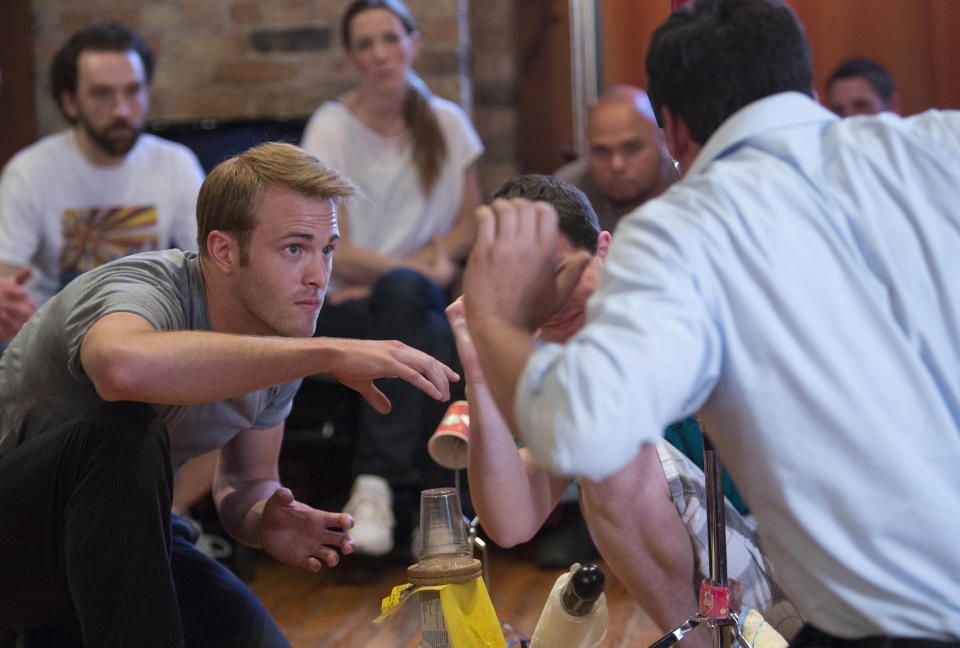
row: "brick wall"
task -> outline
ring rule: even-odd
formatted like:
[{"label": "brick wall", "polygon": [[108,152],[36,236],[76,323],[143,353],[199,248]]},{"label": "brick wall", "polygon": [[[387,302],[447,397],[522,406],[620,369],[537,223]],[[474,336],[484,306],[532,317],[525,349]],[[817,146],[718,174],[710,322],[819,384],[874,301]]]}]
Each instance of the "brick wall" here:
[{"label": "brick wall", "polygon": [[[157,53],[157,66],[151,93],[150,119],[174,121],[208,119],[307,117],[322,101],[335,97],[353,85],[353,75],[343,55],[337,24],[347,0],[85,0],[32,0],[34,30],[38,132],[44,134],[63,128],[63,122],[49,94],[48,70],[53,54],[71,33],[96,20],[119,20],[140,31]],[[436,94],[460,103],[473,118],[488,151],[481,162],[482,185],[485,193],[514,171],[514,70],[512,39],[513,0],[407,0],[422,34],[422,48],[415,67]]]},{"label": "brick wall", "polygon": [[485,195],[501,184],[503,180],[517,173],[517,71],[514,37],[515,3],[522,0],[472,0],[469,13],[471,37],[470,77],[473,83],[474,123],[486,147],[486,153],[480,169],[481,183]]}]

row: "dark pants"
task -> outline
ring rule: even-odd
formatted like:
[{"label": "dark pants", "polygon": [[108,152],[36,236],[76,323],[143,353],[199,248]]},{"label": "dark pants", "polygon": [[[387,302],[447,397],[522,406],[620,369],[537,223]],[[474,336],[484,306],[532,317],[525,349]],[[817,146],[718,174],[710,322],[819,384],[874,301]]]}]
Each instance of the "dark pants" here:
[{"label": "dark pants", "polygon": [[876,636],[852,640],[838,638],[827,634],[810,625],[805,625],[790,644],[791,648],[960,648],[960,641],[942,641],[921,638],[893,637]]},{"label": "dark pants", "polygon": [[[316,335],[377,340],[397,340],[425,352],[458,371],[454,337],[443,312],[448,300],[440,288],[418,273],[410,270],[396,270],[385,275],[375,283],[369,297],[323,307],[318,319]],[[406,382],[398,379],[377,380],[377,385],[392,402],[390,414],[380,415],[364,401],[360,409],[354,459],[354,474],[374,474],[385,478],[394,489],[413,486],[418,488],[438,470],[426,453],[426,442],[439,423],[448,404],[436,401]]]},{"label": "dark pants", "polygon": [[145,646],[288,646],[267,612],[249,589],[225,568],[199,553],[184,536],[171,533],[171,503],[172,481],[167,434],[149,406],[137,403],[106,404],[55,429],[44,431],[0,458],[0,629],[26,631],[28,645]]}]

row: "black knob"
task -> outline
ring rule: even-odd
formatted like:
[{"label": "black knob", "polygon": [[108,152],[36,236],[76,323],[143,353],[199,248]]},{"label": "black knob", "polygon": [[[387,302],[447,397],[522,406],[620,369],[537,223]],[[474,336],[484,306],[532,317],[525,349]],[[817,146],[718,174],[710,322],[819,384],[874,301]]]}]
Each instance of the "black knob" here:
[{"label": "black knob", "polygon": [[590,612],[595,602],[604,591],[605,579],[603,572],[597,564],[589,564],[583,566],[573,574],[563,589],[561,598],[564,609],[574,616],[583,616]]}]

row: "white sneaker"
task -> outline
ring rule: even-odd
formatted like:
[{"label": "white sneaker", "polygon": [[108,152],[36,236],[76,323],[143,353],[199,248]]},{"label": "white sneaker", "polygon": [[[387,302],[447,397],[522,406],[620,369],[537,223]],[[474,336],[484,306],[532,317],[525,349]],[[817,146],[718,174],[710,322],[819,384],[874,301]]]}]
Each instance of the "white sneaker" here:
[{"label": "white sneaker", "polygon": [[411,533],[410,550],[412,559],[414,563],[419,562],[420,546],[420,528],[419,524],[416,524]]},{"label": "white sneaker", "polygon": [[394,546],[393,530],[395,523],[392,507],[392,493],[386,479],[373,475],[358,475],[352,487],[350,499],[343,510],[354,518],[355,525],[349,532],[355,542],[357,554],[379,556],[388,553]]}]

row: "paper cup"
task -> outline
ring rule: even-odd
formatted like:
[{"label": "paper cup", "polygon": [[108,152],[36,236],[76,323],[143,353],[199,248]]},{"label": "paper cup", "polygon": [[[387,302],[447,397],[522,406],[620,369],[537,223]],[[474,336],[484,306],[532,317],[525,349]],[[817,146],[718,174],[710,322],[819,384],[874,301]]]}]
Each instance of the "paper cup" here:
[{"label": "paper cup", "polygon": [[467,468],[469,429],[468,403],[462,400],[454,402],[450,405],[435,433],[431,437],[428,442],[428,452],[433,460],[443,467],[454,470]]}]

